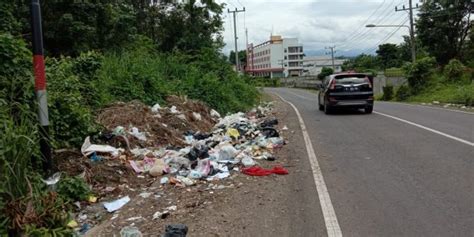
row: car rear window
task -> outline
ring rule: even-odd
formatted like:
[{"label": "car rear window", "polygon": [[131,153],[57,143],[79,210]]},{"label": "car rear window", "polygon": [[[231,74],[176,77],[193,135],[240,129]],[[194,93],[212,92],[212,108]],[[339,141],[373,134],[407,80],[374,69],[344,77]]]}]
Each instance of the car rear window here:
[{"label": "car rear window", "polygon": [[345,75],[343,76],[339,76],[335,77],[336,83],[339,84],[359,84],[367,82],[365,81],[366,75]]}]

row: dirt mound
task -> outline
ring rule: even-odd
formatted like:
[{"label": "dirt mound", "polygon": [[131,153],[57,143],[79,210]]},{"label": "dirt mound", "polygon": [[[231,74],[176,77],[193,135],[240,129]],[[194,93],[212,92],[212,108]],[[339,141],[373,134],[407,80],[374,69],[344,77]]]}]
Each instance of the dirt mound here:
[{"label": "dirt mound", "polygon": [[[115,103],[100,111],[97,117],[97,122],[111,132],[120,126],[124,128],[123,134],[128,140],[131,148],[136,147],[148,147],[153,146],[157,147],[163,145],[184,146],[183,134],[189,130],[198,131],[206,133],[210,131],[217,121],[210,115],[211,109],[202,102],[194,100],[190,100],[185,97],[171,96],[167,98],[168,108],[161,108],[154,111],[148,106],[138,101],[133,101],[126,103],[121,102]],[[130,134],[130,130],[135,127],[146,135],[146,140],[141,140]]]}]

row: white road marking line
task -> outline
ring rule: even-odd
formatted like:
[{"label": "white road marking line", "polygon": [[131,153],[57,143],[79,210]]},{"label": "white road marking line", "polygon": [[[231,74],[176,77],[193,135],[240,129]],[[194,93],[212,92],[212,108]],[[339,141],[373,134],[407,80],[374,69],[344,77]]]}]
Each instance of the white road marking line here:
[{"label": "white road marking line", "polygon": [[311,166],[315,184],[317,189],[319,199],[328,235],[330,237],[342,237],[342,232],[340,227],[338,221],[334,208],[331,201],[330,196],[321,171],[318,160],[315,153],[308,133],[303,119],[301,115],[295,105],[281,97],[281,96],[275,93],[283,101],[289,104],[293,108],[297,115],[303,135],[307,151]]},{"label": "white road marking line", "polygon": [[426,105],[412,104],[405,103],[399,102],[379,102],[377,103],[398,104],[405,105],[409,106],[416,107],[428,108],[436,110],[448,111],[460,113],[474,115],[474,113],[472,112],[459,110],[443,108],[435,107]]},{"label": "white road marking line", "polygon": [[446,137],[457,141],[474,147],[474,143],[445,133],[439,131],[422,125],[416,123],[397,117],[379,112],[375,111],[372,112],[374,113],[391,118],[408,124],[421,128],[426,130]]}]

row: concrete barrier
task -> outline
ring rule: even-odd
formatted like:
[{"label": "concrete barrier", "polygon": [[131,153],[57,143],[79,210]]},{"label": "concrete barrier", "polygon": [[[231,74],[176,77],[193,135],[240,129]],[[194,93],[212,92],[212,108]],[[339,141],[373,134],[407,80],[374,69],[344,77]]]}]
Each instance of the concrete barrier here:
[{"label": "concrete barrier", "polygon": [[310,89],[315,89],[322,82],[316,77],[291,77],[287,78],[281,78],[280,81],[280,86],[285,87],[301,88]]}]

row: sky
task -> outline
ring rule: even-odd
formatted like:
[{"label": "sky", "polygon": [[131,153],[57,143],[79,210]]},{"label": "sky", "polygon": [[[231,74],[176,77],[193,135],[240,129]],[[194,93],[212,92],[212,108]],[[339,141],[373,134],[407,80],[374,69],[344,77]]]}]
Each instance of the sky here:
[{"label": "sky", "polygon": [[[240,9],[245,6],[246,12],[237,14],[238,50],[245,50],[245,28],[248,28],[248,42],[258,44],[268,40],[271,34],[280,35],[286,38],[297,37],[302,44],[306,55],[325,55],[327,46],[336,46],[336,55],[353,56],[363,53],[373,54],[380,43],[399,43],[403,41],[403,35],[409,35],[408,28],[404,27],[388,27],[366,28],[366,24],[389,25],[409,25],[408,12],[404,11],[395,12],[395,6],[400,8],[404,5],[408,8],[408,0],[280,0],[216,0],[221,3],[227,3],[226,8],[233,10]],[[223,16],[225,30],[223,34],[226,45],[223,51],[227,54],[234,49],[233,15],[226,10]],[[414,5],[420,0],[413,0]]]}]

